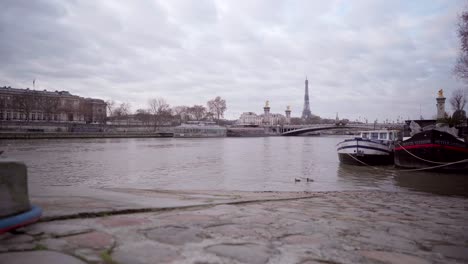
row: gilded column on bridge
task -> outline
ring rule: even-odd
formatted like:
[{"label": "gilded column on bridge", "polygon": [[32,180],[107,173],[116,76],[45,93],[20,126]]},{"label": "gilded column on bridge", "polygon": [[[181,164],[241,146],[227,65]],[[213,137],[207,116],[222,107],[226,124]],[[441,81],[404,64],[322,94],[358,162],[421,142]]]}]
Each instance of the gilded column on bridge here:
[{"label": "gilded column on bridge", "polygon": [[268,100],[265,102],[264,113],[263,123],[269,125],[270,123],[270,109],[269,102]]},{"label": "gilded column on bridge", "polygon": [[437,120],[439,121],[444,119],[446,115],[445,108],[445,103],[446,99],[443,94],[443,90],[441,88],[438,92],[438,97],[436,98],[437,104]]},{"label": "gilded column on bridge", "polygon": [[286,111],[285,109],[286,123],[288,126],[291,122],[291,113],[290,106],[287,106]]}]

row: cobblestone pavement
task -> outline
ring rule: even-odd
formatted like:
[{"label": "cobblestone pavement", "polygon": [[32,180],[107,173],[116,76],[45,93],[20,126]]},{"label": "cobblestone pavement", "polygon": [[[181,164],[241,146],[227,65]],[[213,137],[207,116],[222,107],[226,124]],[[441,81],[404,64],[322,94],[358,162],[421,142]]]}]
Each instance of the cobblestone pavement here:
[{"label": "cobblestone pavement", "polygon": [[20,230],[15,234],[0,235],[0,263],[200,263],[397,263],[468,263],[468,199],[464,198],[437,196],[415,193],[394,193],[374,191],[354,191],[350,192],[336,192],[314,193],[308,198],[292,198],[285,194],[284,200],[271,201],[258,201],[233,204],[205,205],[190,208],[168,209],[144,213],[120,214],[88,218],[83,218],[42,222]]}]

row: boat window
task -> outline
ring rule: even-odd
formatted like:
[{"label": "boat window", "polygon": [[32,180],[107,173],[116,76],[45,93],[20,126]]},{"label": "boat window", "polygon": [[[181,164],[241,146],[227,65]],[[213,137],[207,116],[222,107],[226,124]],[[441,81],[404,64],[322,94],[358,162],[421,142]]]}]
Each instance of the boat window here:
[{"label": "boat window", "polygon": [[389,133],[389,139],[392,140],[393,140],[393,132]]},{"label": "boat window", "polygon": [[387,133],[380,133],[379,135],[379,139],[384,140],[388,139],[387,138]]},{"label": "boat window", "polygon": [[376,132],[372,132],[371,135],[371,139],[378,139],[378,133]]},{"label": "boat window", "polygon": [[362,133],[362,138],[368,138],[368,133]]}]

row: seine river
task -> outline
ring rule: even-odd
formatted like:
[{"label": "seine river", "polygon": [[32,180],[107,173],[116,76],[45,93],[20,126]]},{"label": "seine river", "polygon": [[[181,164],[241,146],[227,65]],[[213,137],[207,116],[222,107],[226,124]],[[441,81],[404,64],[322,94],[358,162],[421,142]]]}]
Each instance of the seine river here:
[{"label": "seine river", "polygon": [[[345,137],[287,137],[187,139],[171,138],[127,139],[74,139],[52,140],[3,141],[0,148],[6,152],[0,158],[24,161],[28,166],[30,187],[38,185],[49,186],[72,186],[81,185],[91,187],[128,187],[150,189],[183,190],[231,190],[254,191],[322,191],[355,190],[418,191],[452,195],[466,195],[468,188],[468,181],[466,175],[429,172],[404,172],[389,166],[376,168],[345,165],[340,165],[334,146]],[[305,178],[314,179],[308,183]],[[294,180],[301,179],[300,183]]]}]

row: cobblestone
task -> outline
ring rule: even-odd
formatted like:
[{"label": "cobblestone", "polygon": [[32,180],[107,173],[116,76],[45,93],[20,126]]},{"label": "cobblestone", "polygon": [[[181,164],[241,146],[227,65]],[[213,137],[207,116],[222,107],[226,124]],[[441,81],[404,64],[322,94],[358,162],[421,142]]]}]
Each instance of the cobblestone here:
[{"label": "cobblestone", "polygon": [[245,263],[260,264],[267,263],[269,258],[273,251],[264,246],[256,244],[247,243],[245,244],[221,244],[207,247],[205,251],[224,257],[231,258],[240,262]]},{"label": "cobblestone", "polygon": [[31,251],[29,252],[16,252],[0,254],[0,263],[11,264],[44,264],[57,263],[78,264],[86,264],[78,259],[71,256],[56,252],[50,251]]},{"label": "cobblestone", "polygon": [[200,230],[196,228],[192,228],[173,226],[165,226],[167,227],[162,227],[150,230],[146,230],[145,233],[148,238],[163,243],[175,245],[182,245],[186,243],[192,243],[201,242],[203,239],[209,237],[204,234]]},{"label": "cobblestone", "polygon": [[[287,194],[275,194],[279,198],[288,198],[288,200],[262,201],[234,204],[209,205],[193,208],[175,208],[171,210],[100,217],[72,219],[40,223],[24,229],[22,234],[3,234],[0,238],[0,261],[15,258],[30,262],[36,254],[44,259],[57,257],[58,261],[50,261],[50,263],[64,263],[64,259],[81,263],[79,259],[70,256],[77,256],[91,263],[101,263],[102,252],[108,254],[107,258],[118,263],[325,263],[462,263],[468,261],[468,202],[467,198],[445,197],[413,193],[388,193],[376,191],[313,193],[310,198],[293,199]],[[51,253],[47,250],[53,250],[64,253]]]},{"label": "cobblestone", "polygon": [[88,233],[66,237],[65,238],[65,239],[68,243],[73,244],[78,247],[86,248],[99,249],[105,249],[110,247],[114,241],[111,235],[108,234],[103,232],[90,232],[92,233]]},{"label": "cobblestone", "polygon": [[113,259],[119,263],[137,264],[154,263],[169,263],[178,259],[179,254],[173,248],[155,243],[144,241],[146,242],[131,243],[122,245],[116,249],[113,255]]}]

